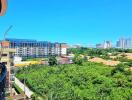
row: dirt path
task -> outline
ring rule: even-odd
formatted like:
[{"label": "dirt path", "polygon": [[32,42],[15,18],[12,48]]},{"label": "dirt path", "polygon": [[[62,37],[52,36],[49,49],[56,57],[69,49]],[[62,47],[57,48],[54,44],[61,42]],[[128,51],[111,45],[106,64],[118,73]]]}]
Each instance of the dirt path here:
[{"label": "dirt path", "polygon": [[119,64],[121,62],[119,61],[115,61],[109,60],[105,60],[101,58],[96,57],[89,60],[89,61],[93,62],[102,63],[106,65],[114,66]]}]

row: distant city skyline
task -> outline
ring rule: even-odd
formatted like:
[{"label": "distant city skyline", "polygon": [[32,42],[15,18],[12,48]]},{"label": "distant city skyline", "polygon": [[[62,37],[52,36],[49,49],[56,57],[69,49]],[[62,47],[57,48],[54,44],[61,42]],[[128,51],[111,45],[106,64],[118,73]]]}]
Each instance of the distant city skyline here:
[{"label": "distant city skyline", "polygon": [[[97,47],[95,46],[100,45],[101,46],[102,45],[103,47],[103,44],[105,49],[105,45],[107,47],[118,47],[118,43],[119,41],[123,42],[123,44],[122,46],[122,43],[120,44],[122,48],[123,46],[124,45],[127,44],[125,45],[130,44],[128,45],[132,47],[132,38],[128,37],[121,37],[119,38],[115,41],[107,40],[103,40],[100,42],[98,42],[94,44],[93,43],[89,44],[90,43],[84,44],[79,43],[71,44],[70,44],[66,42],[62,42],[61,43],[65,43],[69,45],[69,46],[73,46],[74,48],[74,46],[83,47]],[[29,39],[25,38],[4,38],[6,39],[10,39],[23,40],[37,41],[41,41],[39,42],[43,41],[52,43],[57,42],[55,43],[60,43],[60,42],[56,41],[52,42],[54,41],[45,40],[41,40],[28,38]],[[2,38],[1,40],[3,40]],[[125,41],[127,42],[124,42]]]},{"label": "distant city skyline", "polygon": [[117,42],[117,46],[116,44],[117,48],[128,49],[132,49],[132,43],[131,38],[120,38]]},{"label": "distant city skyline", "polygon": [[8,9],[5,16],[0,17],[0,35],[1,35],[0,39],[2,39],[2,34],[10,25],[14,25],[13,26],[12,30],[8,33],[7,38],[18,38],[25,39],[23,38],[29,39],[33,39],[47,41],[56,42],[64,42],[72,45],[75,44],[80,44],[86,46],[90,45],[94,45],[98,43],[101,43],[106,40],[112,41],[113,44],[116,45],[116,41],[120,38],[123,37],[128,38],[132,38],[132,32],[131,28],[132,24],[132,12],[131,14],[132,8],[132,1],[128,0],[46,0],[48,1],[42,0],[37,0],[37,3],[35,0],[29,1],[31,0],[8,0]]},{"label": "distant city skyline", "polygon": [[128,37],[130,38],[123,37],[121,37],[115,41],[114,42],[109,40],[105,40],[101,42],[99,42],[95,44],[89,44],[85,45],[81,44],[74,44],[70,46],[74,48],[79,47],[83,47],[96,48],[104,48],[102,49],[109,48],[117,48],[128,49],[132,49],[132,38]]}]

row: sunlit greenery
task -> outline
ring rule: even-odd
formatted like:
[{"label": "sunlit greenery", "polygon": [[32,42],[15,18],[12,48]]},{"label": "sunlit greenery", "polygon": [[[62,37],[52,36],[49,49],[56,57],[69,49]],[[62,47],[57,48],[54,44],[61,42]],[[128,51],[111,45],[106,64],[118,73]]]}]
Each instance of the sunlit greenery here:
[{"label": "sunlit greenery", "polygon": [[48,62],[50,66],[57,65],[57,60],[55,56],[50,56]]},{"label": "sunlit greenery", "polygon": [[17,77],[23,82],[25,76],[26,80],[26,83],[29,88],[37,94],[43,96],[43,97],[48,96],[50,100],[52,97],[52,100],[131,100],[132,96],[132,75],[131,71],[125,70],[124,65],[119,65],[114,68],[105,65],[94,63],[88,62],[86,62],[81,65],[76,64],[68,65],[45,66],[43,65],[35,65],[28,67],[25,69],[21,68],[18,72]]},{"label": "sunlit greenery", "polygon": [[124,53],[122,52],[127,53],[132,53],[132,49],[118,49],[114,48],[106,49],[102,49],[90,48],[86,48],[82,47],[80,48],[72,48],[68,49],[68,53],[81,54],[92,56],[100,56],[101,55],[106,56],[109,54],[107,53],[112,53],[113,56],[115,56],[119,54],[120,53]]}]

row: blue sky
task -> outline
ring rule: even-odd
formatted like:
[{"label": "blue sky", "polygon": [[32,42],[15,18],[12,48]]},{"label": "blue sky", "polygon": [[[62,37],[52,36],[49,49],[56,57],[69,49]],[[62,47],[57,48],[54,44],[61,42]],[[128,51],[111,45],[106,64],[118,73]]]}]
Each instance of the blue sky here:
[{"label": "blue sky", "polygon": [[[7,37],[10,38],[20,38],[33,39],[40,40],[49,41],[56,42],[54,41],[62,42],[66,42],[70,44],[82,44],[86,45],[90,44],[94,44],[102,42],[105,40],[110,40],[114,43],[121,37],[132,37],[132,0],[8,0],[8,9],[5,16],[1,17],[0,18],[0,36],[2,36],[2,34],[6,29],[9,25],[13,25],[13,29],[8,33]],[[3,38],[1,37],[0,37],[1,40]]]}]

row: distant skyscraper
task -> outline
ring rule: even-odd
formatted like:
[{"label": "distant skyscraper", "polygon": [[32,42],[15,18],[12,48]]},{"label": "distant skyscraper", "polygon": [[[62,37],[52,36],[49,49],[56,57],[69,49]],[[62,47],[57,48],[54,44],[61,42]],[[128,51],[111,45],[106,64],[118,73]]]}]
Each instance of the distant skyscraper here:
[{"label": "distant skyscraper", "polygon": [[103,49],[112,48],[112,42],[110,41],[104,41],[104,43],[100,44],[96,44],[96,48],[102,48]]},{"label": "distant skyscraper", "polygon": [[125,41],[125,45],[127,49],[131,49],[131,38],[127,38]]},{"label": "distant skyscraper", "polygon": [[112,48],[112,42],[110,41],[105,41],[103,45],[104,50],[105,49],[108,48]]},{"label": "distant skyscraper", "polygon": [[117,41],[116,46],[118,49],[120,45],[120,41]]},{"label": "distant skyscraper", "polygon": [[116,43],[117,48],[128,49],[132,48],[131,47],[131,38],[126,38],[128,39],[122,38],[120,38],[118,42],[117,40],[117,45]]},{"label": "distant skyscraper", "polygon": [[118,42],[117,40],[117,47],[120,48],[125,49],[125,39],[124,38],[120,38]]}]

